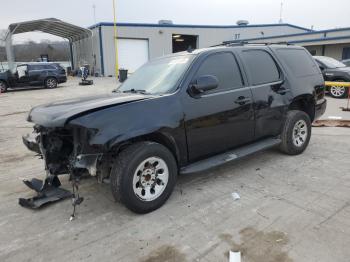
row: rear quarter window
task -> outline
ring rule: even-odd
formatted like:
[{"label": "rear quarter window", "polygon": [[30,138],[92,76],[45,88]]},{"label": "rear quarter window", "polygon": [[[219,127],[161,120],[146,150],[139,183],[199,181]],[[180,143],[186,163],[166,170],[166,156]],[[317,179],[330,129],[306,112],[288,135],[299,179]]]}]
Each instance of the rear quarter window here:
[{"label": "rear quarter window", "polygon": [[30,65],[30,68],[32,71],[37,70],[43,70],[43,66],[41,65]]},{"label": "rear quarter window", "polygon": [[315,63],[307,52],[303,49],[282,48],[276,50],[279,57],[295,76],[300,77],[308,76],[311,75],[320,74],[319,70],[316,63]]},{"label": "rear quarter window", "polygon": [[52,70],[53,70],[57,69],[55,65],[45,65],[45,69]]}]

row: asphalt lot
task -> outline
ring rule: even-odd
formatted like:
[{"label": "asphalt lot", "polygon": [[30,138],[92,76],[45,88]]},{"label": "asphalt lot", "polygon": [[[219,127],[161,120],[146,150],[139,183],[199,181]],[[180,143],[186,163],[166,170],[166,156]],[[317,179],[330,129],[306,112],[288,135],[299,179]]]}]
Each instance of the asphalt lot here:
[{"label": "asphalt lot", "polygon": [[[228,250],[242,251],[244,261],[279,261],[350,261],[350,168],[349,164],[350,150],[350,128],[314,128],[309,148],[301,155],[292,157],[281,154],[275,149],[259,153],[239,161],[203,173],[180,176],[175,191],[163,207],[147,215],[135,215],[120,204],[114,202],[108,185],[96,183],[94,179],[84,180],[81,187],[81,193],[86,199],[78,209],[77,219],[70,223],[69,218],[72,211],[71,200],[62,201],[37,211],[25,209],[18,205],[18,198],[34,194],[20,181],[25,178],[44,178],[43,163],[22,145],[21,136],[31,130],[31,125],[25,121],[26,114],[32,106],[55,100],[111,91],[117,85],[113,78],[95,79],[95,85],[83,87],[77,85],[78,79],[71,80],[57,89],[51,90],[42,89],[13,91],[0,95],[0,261],[214,261],[228,261]],[[339,116],[350,119],[350,112],[341,112],[338,108],[345,105],[346,100],[329,99],[326,116]],[[232,192],[237,192],[242,199],[233,201]],[[67,178],[62,178],[63,186],[70,189]]]}]

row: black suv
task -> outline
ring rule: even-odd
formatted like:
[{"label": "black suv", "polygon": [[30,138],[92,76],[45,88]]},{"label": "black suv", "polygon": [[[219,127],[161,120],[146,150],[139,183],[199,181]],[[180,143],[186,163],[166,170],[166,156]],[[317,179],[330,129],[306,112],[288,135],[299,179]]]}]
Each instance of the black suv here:
[{"label": "black suv", "polygon": [[15,73],[11,73],[11,71],[1,72],[0,75],[0,92],[6,92],[8,88],[20,88],[30,86],[44,86],[47,88],[56,88],[59,83],[67,82],[66,72],[63,67],[56,63],[28,63],[26,64],[21,64],[17,66]]},{"label": "black suv", "polygon": [[[349,67],[341,62],[333,58],[324,56],[314,56],[314,58],[318,64],[323,74],[325,81],[346,82],[350,82],[350,67]],[[344,86],[330,86],[332,87],[327,87],[328,92],[332,97],[337,98],[342,98],[347,97],[348,93],[348,88]]]},{"label": "black suv", "polygon": [[277,145],[285,154],[294,155],[302,153],[308,145],[311,134],[311,122],[324,113],[326,106],[324,95],[324,81],[320,70],[310,54],[302,47],[282,45],[253,45],[243,44],[211,48],[179,53],[154,60],[146,64],[138,70],[112,94],[57,102],[33,108],[28,116],[28,121],[35,123],[34,134],[22,137],[28,148],[40,154],[44,159],[48,175],[57,179],[57,175],[68,173],[73,181],[85,174],[89,174],[96,177],[98,181],[106,181],[110,183],[114,197],[135,212],[146,213],[158,208],[167,200],[173,190],[178,175],[202,171]]}]

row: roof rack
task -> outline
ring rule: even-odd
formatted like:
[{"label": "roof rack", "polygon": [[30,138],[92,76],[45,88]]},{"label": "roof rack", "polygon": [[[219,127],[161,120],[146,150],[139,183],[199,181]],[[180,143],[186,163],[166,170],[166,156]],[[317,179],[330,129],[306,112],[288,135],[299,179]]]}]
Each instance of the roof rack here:
[{"label": "roof rack", "polygon": [[292,44],[286,41],[276,42],[261,42],[255,43],[257,42],[251,42],[242,40],[242,41],[233,40],[231,41],[224,41],[223,43],[216,45],[211,46],[211,47],[226,46],[235,46],[252,45],[267,45],[278,44],[283,45],[281,44],[288,45],[292,45]]}]

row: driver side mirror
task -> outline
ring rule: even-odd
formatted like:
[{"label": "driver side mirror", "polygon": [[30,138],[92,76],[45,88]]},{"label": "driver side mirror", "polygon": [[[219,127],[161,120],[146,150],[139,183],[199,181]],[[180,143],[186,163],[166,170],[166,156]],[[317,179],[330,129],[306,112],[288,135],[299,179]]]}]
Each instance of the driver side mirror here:
[{"label": "driver side mirror", "polygon": [[210,75],[205,75],[198,77],[193,84],[190,85],[190,92],[196,95],[201,94],[206,92],[217,88],[219,84],[219,82],[216,76]]}]

